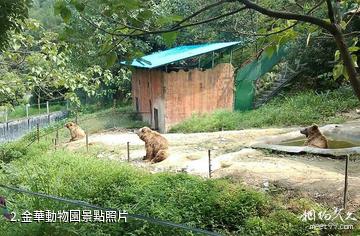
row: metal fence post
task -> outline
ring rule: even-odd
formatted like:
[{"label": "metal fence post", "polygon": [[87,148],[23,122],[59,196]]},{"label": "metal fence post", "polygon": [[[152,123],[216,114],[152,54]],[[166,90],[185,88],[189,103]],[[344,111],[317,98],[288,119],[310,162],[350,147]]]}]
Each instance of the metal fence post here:
[{"label": "metal fence post", "polygon": [[26,104],[25,107],[26,113],[26,117],[29,118],[29,110],[30,104]]},{"label": "metal fence post", "polygon": [[48,118],[48,122],[50,125],[51,120],[49,106],[49,101],[47,101],[46,104],[47,114]]},{"label": "metal fence post", "polygon": [[55,137],[54,142],[55,150],[57,150],[57,139]]},{"label": "metal fence post", "polygon": [[38,112],[39,116],[41,113],[41,109],[40,96],[38,96]]},{"label": "metal fence post", "polygon": [[114,116],[112,120],[113,122],[113,127],[115,130],[116,125],[115,123],[116,119],[115,117],[116,115],[116,99],[113,99],[113,110],[112,108],[113,112],[113,116]]},{"label": "metal fence post", "polygon": [[49,107],[49,101],[46,101],[46,107],[48,116],[50,112]]},{"label": "metal fence post", "polygon": [[130,155],[129,142],[127,142],[127,161],[130,162]]},{"label": "metal fence post", "polygon": [[211,167],[211,150],[208,150],[208,158],[209,172],[209,178],[211,178],[212,177],[211,172],[212,172]]},{"label": "metal fence post", "polygon": [[88,138],[88,134],[86,131],[86,147],[87,153],[89,150],[89,143]]},{"label": "metal fence post", "polygon": [[40,140],[40,128],[39,130],[40,126],[39,128],[39,123],[37,123],[37,129],[36,127],[37,132],[36,130],[37,141],[39,144]]},{"label": "metal fence post", "polygon": [[5,123],[9,122],[8,121],[8,109],[9,108],[5,107]]},{"label": "metal fence post", "polygon": [[347,202],[347,198],[348,184],[348,169],[349,155],[346,156],[345,169],[345,182],[344,187],[343,204],[343,209],[346,209]]},{"label": "metal fence post", "polygon": [[30,104],[26,104],[25,107],[26,111],[27,123],[28,132],[30,129],[30,123],[29,114],[29,110]]}]

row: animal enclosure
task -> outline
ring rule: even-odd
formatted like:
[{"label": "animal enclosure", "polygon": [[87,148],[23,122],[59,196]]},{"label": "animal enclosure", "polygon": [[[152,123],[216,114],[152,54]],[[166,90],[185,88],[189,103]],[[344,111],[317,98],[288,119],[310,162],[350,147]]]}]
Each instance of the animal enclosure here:
[{"label": "animal enclosure", "polygon": [[161,132],[166,132],[172,126],[189,117],[195,113],[201,114],[213,111],[217,109],[224,109],[233,110],[233,94],[234,84],[233,80],[234,68],[230,63],[222,63],[212,68],[202,71],[198,69],[194,69],[187,71],[181,70],[177,72],[173,71],[169,73],[158,69],[143,69],[137,68],[134,72],[132,78],[132,93],[134,106],[137,112],[141,114],[143,120],[148,122],[153,129],[157,129]]}]

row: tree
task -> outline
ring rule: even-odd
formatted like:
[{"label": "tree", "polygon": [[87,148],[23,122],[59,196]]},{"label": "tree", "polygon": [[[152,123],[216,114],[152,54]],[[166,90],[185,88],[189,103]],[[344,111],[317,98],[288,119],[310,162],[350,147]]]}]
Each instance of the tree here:
[{"label": "tree", "polygon": [[[309,28],[319,27],[314,30],[323,31],[331,35],[334,39],[339,50],[338,55],[344,68],[341,72],[348,78],[356,95],[360,101],[360,81],[356,70],[354,61],[357,58],[350,54],[358,50],[356,46],[349,51],[348,43],[343,32],[348,22],[342,22],[342,12],[352,7],[359,9],[358,0],[343,1],[342,3],[336,2],[334,6],[332,0],[323,0],[319,2],[297,1],[264,1],[261,5],[249,0],[227,0],[213,1],[188,15],[184,17],[180,17],[177,15],[169,15],[165,17],[159,16],[150,11],[152,5],[160,3],[157,1],[141,1],[139,0],[118,2],[110,0],[101,3],[96,0],[89,1],[75,0],[68,1],[64,0],[59,0],[57,6],[58,10],[66,21],[71,17],[71,9],[76,9],[80,15],[79,19],[83,20],[96,29],[114,38],[120,38],[116,42],[123,42],[127,39],[132,39],[161,34],[166,42],[175,41],[178,31],[188,27],[201,26],[231,16],[237,16],[241,13],[252,11],[276,20],[275,22],[264,23],[264,27],[257,32],[243,32],[244,34],[262,36],[272,36],[277,34],[281,36],[275,38],[277,44],[281,44],[293,39],[297,36],[294,29],[302,23],[306,23]],[[90,2],[96,4],[99,15],[96,17],[89,17],[86,12],[87,4]],[[214,14],[208,14],[204,20],[200,17],[211,10]],[[228,7],[226,13],[218,9],[227,5]],[[284,10],[280,11],[272,9],[280,5]],[[322,10],[317,12],[318,9]]]},{"label": "tree", "polygon": [[9,31],[12,30],[19,29],[20,26],[19,21],[23,20],[27,17],[28,13],[28,8],[30,4],[31,0],[15,0],[7,1],[5,0],[0,2],[0,50],[4,48],[9,40],[9,35],[10,37]]},{"label": "tree", "polygon": [[[78,90],[85,92],[87,96],[97,96],[101,85],[107,85],[111,83],[113,76],[109,70],[105,70],[96,65],[78,70],[72,67],[69,58],[71,51],[67,43],[59,41],[58,34],[53,32],[44,30],[38,22],[32,19],[28,19],[22,23],[23,32],[20,33],[12,32],[11,37],[12,39],[7,48],[0,57],[0,103],[16,104],[16,98],[21,100],[26,92],[30,92],[37,97],[46,98],[46,100],[58,100],[67,99],[73,102],[80,102],[76,92]],[[118,73],[122,76],[127,72],[121,71]],[[103,94],[104,90],[99,92]]]},{"label": "tree", "polygon": [[316,17],[288,12],[280,11],[276,11],[265,8],[255,3],[248,0],[239,0],[239,2],[244,4],[248,8],[254,10],[270,17],[282,19],[294,20],[309,23],[318,26],[327,31],[333,36],[340,52],[340,54],[346,70],[346,73],[349,79],[355,94],[360,101],[360,79],[355,68],[355,64],[352,57],[350,53],[343,34],[341,26],[339,21],[340,17],[336,17],[335,12],[339,12],[339,10],[335,11],[334,10],[331,0],[326,0],[327,7],[328,11],[328,15],[330,22]]}]

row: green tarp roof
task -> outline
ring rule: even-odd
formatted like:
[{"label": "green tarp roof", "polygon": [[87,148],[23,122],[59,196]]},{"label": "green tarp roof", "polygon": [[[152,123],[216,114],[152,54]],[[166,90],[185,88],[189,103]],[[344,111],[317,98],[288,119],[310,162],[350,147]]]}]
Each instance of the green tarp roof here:
[{"label": "green tarp roof", "polygon": [[135,67],[146,68],[154,68],[158,67],[188,58],[189,58],[217,50],[236,45],[242,42],[223,42],[221,43],[211,43],[195,45],[189,45],[181,46],[170,49],[164,51],[156,52],[152,54],[141,57],[142,58],[134,59],[130,64],[124,61],[120,63],[130,65]]}]

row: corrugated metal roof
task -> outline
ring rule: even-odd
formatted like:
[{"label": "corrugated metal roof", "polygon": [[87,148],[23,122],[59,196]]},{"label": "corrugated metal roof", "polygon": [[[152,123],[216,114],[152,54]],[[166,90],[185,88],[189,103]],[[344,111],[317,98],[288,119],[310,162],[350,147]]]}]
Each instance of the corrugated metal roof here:
[{"label": "corrugated metal roof", "polygon": [[147,55],[140,58],[134,59],[131,64],[129,64],[123,60],[120,64],[127,64],[135,67],[148,68],[154,68],[175,62],[181,60],[214,51],[242,43],[240,42],[225,42],[221,43],[211,43],[195,45],[189,45],[181,46]]}]

